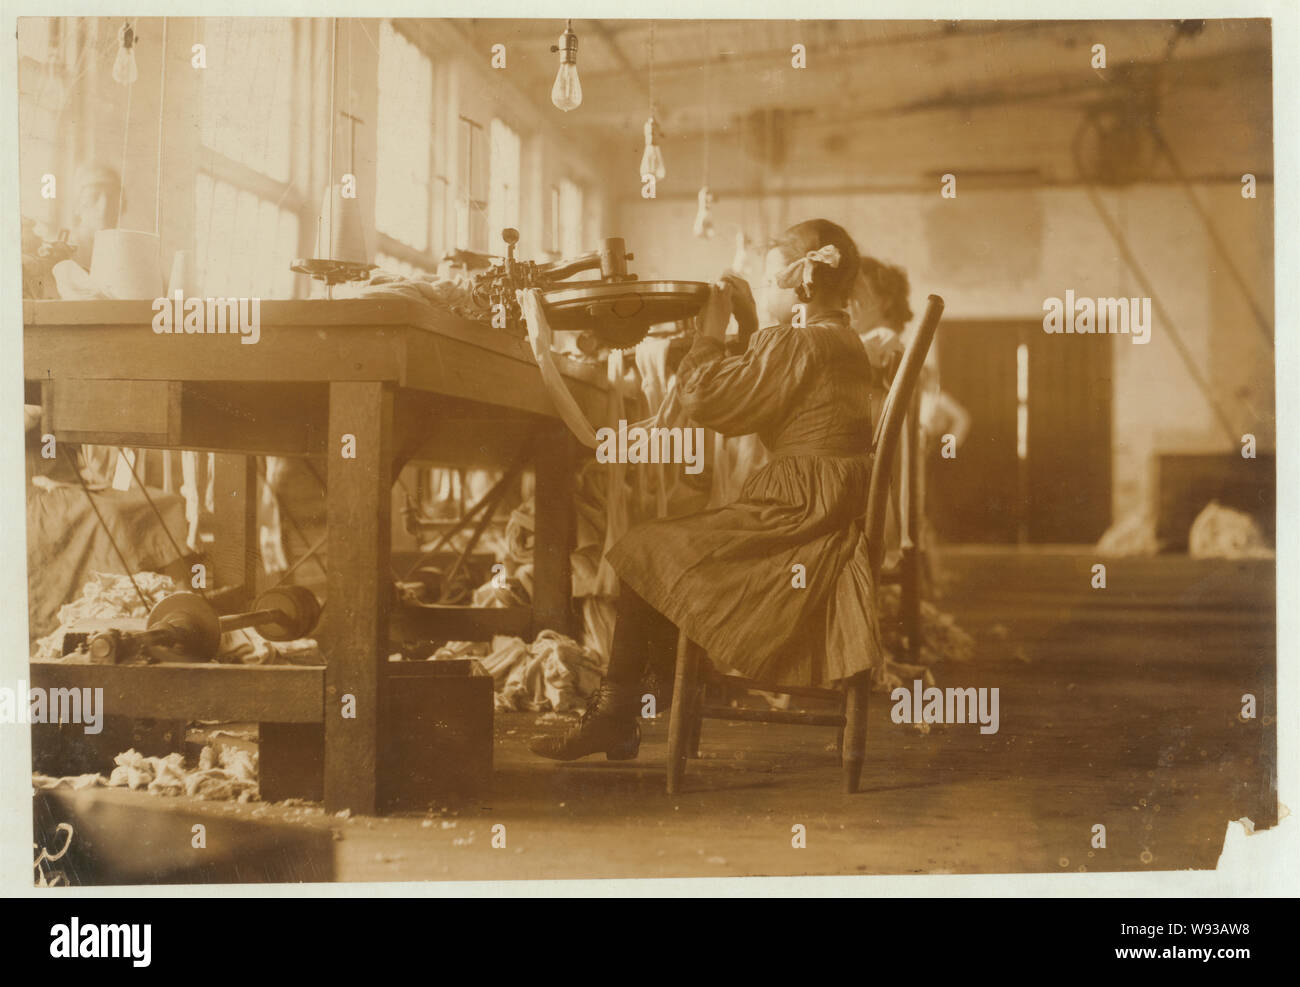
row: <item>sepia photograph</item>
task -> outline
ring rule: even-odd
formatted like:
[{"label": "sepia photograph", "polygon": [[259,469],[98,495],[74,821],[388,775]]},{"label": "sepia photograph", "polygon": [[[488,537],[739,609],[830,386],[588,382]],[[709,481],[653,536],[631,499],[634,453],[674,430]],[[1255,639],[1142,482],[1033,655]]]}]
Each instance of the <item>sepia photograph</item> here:
[{"label": "sepia photograph", "polygon": [[[27,15],[16,17],[18,270],[6,272],[5,305],[20,329],[25,471],[4,480],[27,510],[7,608],[28,638],[0,681],[0,732],[30,759],[32,849],[32,887],[82,889],[430,882],[510,882],[1045,874],[1061,880],[1214,871],[1278,826],[1278,476],[1275,232],[1274,158],[1274,25],[1268,16],[1169,17],[1165,4],[1118,19],[805,19],[789,4],[736,14],[489,17],[290,16],[215,6],[201,16]],[[74,926],[54,935],[51,956],[76,956],[85,940]]]}]

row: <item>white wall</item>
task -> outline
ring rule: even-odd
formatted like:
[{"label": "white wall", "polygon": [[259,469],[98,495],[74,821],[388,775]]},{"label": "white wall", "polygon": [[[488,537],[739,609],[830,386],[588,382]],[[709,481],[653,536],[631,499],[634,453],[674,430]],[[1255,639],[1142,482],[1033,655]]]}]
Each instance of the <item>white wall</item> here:
[{"label": "white wall", "polygon": [[[618,201],[616,226],[638,256],[633,269],[642,277],[710,278],[731,263],[738,229],[759,243],[794,221],[822,216],[845,225],[864,252],[906,268],[911,282],[913,312],[920,313],[929,292],[945,297],[947,319],[994,318],[1041,319],[1044,299],[1072,288],[1078,296],[1143,296],[1083,189],[1076,187],[961,191],[947,201],[935,193],[848,194],[720,201],[713,208],[719,236],[708,242],[690,235],[696,205],[687,198]],[[1135,186],[1102,194],[1105,206],[1123,230],[1173,324],[1155,318],[1151,343],[1137,346],[1127,336],[1099,337],[1095,343],[1113,347],[1113,515],[1117,518],[1152,500],[1152,455],[1157,452],[1219,452],[1240,448],[1228,439],[1182,361],[1171,338],[1174,327],[1228,415],[1234,436],[1253,431],[1262,451],[1274,448],[1273,357],[1181,187],[1161,184]],[[1196,188],[1270,319],[1272,310],[1272,186],[1259,184],[1257,200],[1243,199],[1236,183]]]}]

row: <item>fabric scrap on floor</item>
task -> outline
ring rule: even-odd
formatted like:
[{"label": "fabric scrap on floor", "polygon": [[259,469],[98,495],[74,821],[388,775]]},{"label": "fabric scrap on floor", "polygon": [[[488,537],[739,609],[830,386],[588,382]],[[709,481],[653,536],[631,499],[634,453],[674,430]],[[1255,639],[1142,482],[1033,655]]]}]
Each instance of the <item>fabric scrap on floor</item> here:
[{"label": "fabric scrap on floor", "polygon": [[1248,514],[1220,504],[1212,500],[1200,513],[1192,524],[1189,535],[1189,553],[1192,558],[1215,558],[1230,559],[1273,558],[1274,553],[1255,520]]},{"label": "fabric scrap on floor", "polygon": [[187,769],[182,754],[174,752],[163,757],[146,757],[133,748],[114,757],[116,766],[105,783],[110,787],[123,787],[163,796],[185,795],[211,801],[250,801],[258,799],[257,755],[236,747],[203,747],[196,768]]},{"label": "fabric scrap on floor", "polygon": [[63,787],[68,787],[74,790],[81,790],[94,787],[101,787],[106,784],[106,780],[101,774],[93,773],[71,776],[55,777],[33,772],[32,778],[33,788],[40,790],[48,790]]},{"label": "fabric scrap on floor", "polygon": [[479,654],[482,646],[467,642],[452,642],[435,652],[431,660],[447,660],[476,656],[494,681],[495,707],[498,711],[561,712],[583,708],[586,699],[600,683],[603,667],[599,656],[565,635],[544,629],[531,644],[512,636],[496,636],[487,654]]}]

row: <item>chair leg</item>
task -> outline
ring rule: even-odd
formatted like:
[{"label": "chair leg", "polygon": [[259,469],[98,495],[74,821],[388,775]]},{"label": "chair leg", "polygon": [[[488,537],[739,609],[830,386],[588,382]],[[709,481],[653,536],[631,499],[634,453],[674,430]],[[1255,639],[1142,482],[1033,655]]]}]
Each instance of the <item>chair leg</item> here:
[{"label": "chair leg", "polygon": [[866,673],[854,677],[846,683],[845,723],[842,752],[843,789],[846,794],[857,793],[865,758],[867,718],[867,704],[869,691],[870,675]]},{"label": "chair leg", "polygon": [[698,648],[684,633],[679,633],[676,660],[673,697],[670,715],[668,745],[667,794],[677,794],[681,788],[691,738],[693,709],[696,704],[693,699],[697,686],[697,675],[699,659]]},{"label": "chair leg", "polygon": [[[706,687],[701,686],[693,690],[691,704],[689,708],[689,732],[686,751],[686,756],[690,759],[700,759],[700,743],[703,718],[702,709],[706,699],[705,691]],[[695,670],[698,674],[698,662]]]}]

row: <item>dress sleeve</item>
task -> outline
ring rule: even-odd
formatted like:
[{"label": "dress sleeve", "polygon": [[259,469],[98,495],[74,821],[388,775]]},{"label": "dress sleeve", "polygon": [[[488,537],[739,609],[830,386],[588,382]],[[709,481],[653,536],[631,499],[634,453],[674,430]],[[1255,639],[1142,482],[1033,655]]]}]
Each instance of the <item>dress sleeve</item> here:
[{"label": "dress sleeve", "polygon": [[742,435],[761,431],[771,421],[782,416],[803,385],[810,363],[803,331],[789,327],[778,326],[756,332],[744,354],[727,357],[722,341],[702,335],[698,336],[692,349],[678,367],[679,395],[684,409],[693,421],[726,435]]}]

